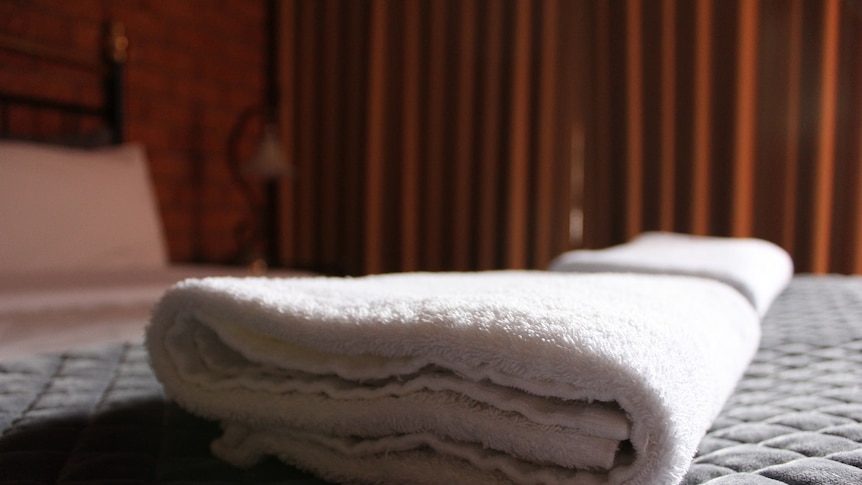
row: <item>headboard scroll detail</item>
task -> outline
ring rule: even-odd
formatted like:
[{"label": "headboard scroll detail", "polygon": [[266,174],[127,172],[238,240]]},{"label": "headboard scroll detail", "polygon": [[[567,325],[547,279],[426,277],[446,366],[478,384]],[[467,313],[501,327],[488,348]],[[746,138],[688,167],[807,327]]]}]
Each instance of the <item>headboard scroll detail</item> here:
[{"label": "headboard scroll detail", "polygon": [[[128,41],[124,25],[119,22],[107,22],[104,31],[104,41],[98,45],[98,52],[89,55],[76,51],[69,51],[0,33],[0,51],[35,60],[50,66],[64,67],[91,74],[100,81],[101,101],[98,105],[75,100],[70,101],[13,92],[0,92],[0,138],[33,139],[43,142],[67,145],[93,145],[118,144],[124,142],[124,66],[128,58]],[[75,119],[73,132],[43,139],[33,135],[17,133],[13,130],[10,109],[24,109],[34,113],[54,112]],[[95,133],[80,133],[81,119],[94,118],[100,120],[101,128]]]}]

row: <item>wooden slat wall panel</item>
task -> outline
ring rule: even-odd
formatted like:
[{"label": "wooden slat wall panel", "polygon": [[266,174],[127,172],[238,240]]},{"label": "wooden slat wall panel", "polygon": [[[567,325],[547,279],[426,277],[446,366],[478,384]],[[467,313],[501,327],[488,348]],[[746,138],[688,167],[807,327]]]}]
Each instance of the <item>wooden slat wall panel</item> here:
[{"label": "wooden slat wall panel", "polygon": [[[461,75],[457,77],[455,130],[454,139],[453,169],[454,179],[451,183],[454,191],[452,200],[454,208],[468,208],[472,206],[475,183],[473,164],[475,150],[476,112],[474,101],[476,97],[476,63],[480,53],[477,47],[476,30],[478,1],[474,0],[462,0],[458,12],[458,71]],[[471,256],[473,247],[471,235],[475,217],[475,210],[454,210],[452,225],[452,266],[458,268],[471,268]],[[411,244],[405,241],[404,246]]]},{"label": "wooden slat wall panel", "polygon": [[[337,54],[344,41],[344,17],[347,13],[327,3],[322,5],[322,11],[320,15],[324,22],[320,39],[320,47],[323,52],[321,65],[323,76],[321,88],[324,92],[333,94],[323,99],[320,114],[320,129],[329,133],[336,139],[343,139],[345,133],[343,125],[340,121],[345,92],[341,84],[345,78],[345,63],[339,61]],[[341,195],[339,184],[328,184],[322,186],[318,197],[321,221],[335,221],[340,213]],[[344,144],[329,143],[321,146],[320,173],[337,173],[339,169],[339,162],[345,155]],[[339,252],[338,228],[332,223],[322,225],[320,235],[320,251],[324,259],[333,259]]]},{"label": "wooden slat wall panel", "polygon": [[838,74],[839,0],[826,0],[823,5],[822,50],[819,69],[820,77],[819,108],[817,144],[818,148],[816,158],[814,188],[815,192],[812,236],[813,244],[811,266],[817,270],[824,271],[828,269],[829,261],[830,230],[833,224],[835,160],[837,84]]},{"label": "wooden slat wall panel", "polygon": [[749,1],[741,3],[739,11],[739,25],[737,33],[737,46],[744,46],[738,50],[738,64],[736,82],[738,88],[735,101],[735,115],[733,165],[732,201],[731,205],[732,233],[742,237],[751,236],[753,225],[753,176],[755,164],[756,112],[757,49],[752,47],[758,44],[758,8],[755,2]]},{"label": "wooden slat wall panel", "polygon": [[420,82],[424,77],[420,56],[422,44],[420,15],[421,11],[419,2],[406,2],[404,14],[403,73],[403,82],[404,88],[402,102],[403,116],[402,173],[401,186],[403,196],[400,213],[402,257],[401,262],[403,271],[416,271],[420,266],[419,252],[421,239],[419,215],[421,207],[419,196],[420,184],[421,150],[416,149],[421,146],[423,125],[421,121],[421,87]]},{"label": "wooden slat wall panel", "polygon": [[[276,83],[278,83],[279,105],[276,109],[277,116],[281,130],[281,142],[288,147],[295,146],[296,125],[294,125],[297,102],[296,96],[294,68],[296,64],[296,51],[292,48],[297,44],[296,29],[277,28],[279,32],[276,47],[277,68]],[[276,249],[279,260],[283,260],[284,256],[296,254],[296,241],[290,229],[296,226],[295,212],[288,203],[295,201],[295,186],[290,183],[281,183],[278,188],[278,197],[280,204],[277,211],[279,247]],[[286,25],[292,26],[296,25],[296,11],[294,0],[283,0],[279,3],[277,25],[280,27]]]},{"label": "wooden slat wall panel", "polygon": [[592,21],[588,23],[590,47],[587,54],[587,62],[590,79],[586,86],[594,95],[585,97],[586,104],[585,108],[584,173],[583,207],[584,219],[583,243],[597,247],[605,246],[615,239],[611,222],[607,216],[618,212],[614,203],[611,164],[612,130],[610,101],[611,97],[610,40],[610,2],[591,2],[587,10],[588,16]]},{"label": "wooden slat wall panel", "polygon": [[759,228],[761,236],[776,242],[789,251],[794,252],[795,217],[784,218],[781,224],[775,224],[776,214],[783,212],[794,214],[797,200],[796,179],[798,170],[800,103],[800,60],[802,17],[800,13],[802,0],[768,0],[761,3],[761,17],[775,19],[768,24],[763,22],[759,26],[758,63],[758,83],[755,98],[757,113],[772,113],[772,116],[757,116],[756,127],[755,180],[772,180],[772,184],[758,184],[754,202],[754,226]]},{"label": "wooden slat wall panel", "polygon": [[862,272],[862,184],[860,118],[862,47],[862,10],[857,2],[842,0],[664,0],[660,2],[629,0],[622,2],[597,2],[588,11],[593,26],[589,31],[591,104],[586,113],[588,155],[585,173],[585,245],[593,248],[619,243],[645,230],[670,230],[702,234],[762,237],[790,250],[799,272]]},{"label": "wooden slat wall panel", "polygon": [[626,235],[632,235],[638,233],[643,217],[643,186],[642,182],[644,174],[644,136],[643,111],[644,107],[643,86],[643,54],[641,49],[642,29],[642,5],[640,0],[626,0],[625,28],[628,35],[626,45],[626,104],[627,108],[626,123],[626,192],[627,196],[625,230]]},{"label": "wooden slat wall panel", "polygon": [[477,216],[478,220],[478,269],[490,269],[498,266],[498,257],[494,249],[500,243],[499,218],[494,216],[498,207],[497,198],[497,188],[500,182],[500,174],[501,146],[498,138],[503,117],[503,107],[501,103],[503,88],[504,44],[504,14],[502,2],[491,2],[486,5],[485,22],[480,27],[482,45],[485,55],[480,67],[480,84],[483,88],[478,109],[482,120],[482,131],[479,137],[481,146],[477,156],[478,171],[481,175],[478,186]]},{"label": "wooden slat wall panel", "polygon": [[530,129],[532,120],[530,114],[530,98],[533,88],[530,84],[530,77],[532,66],[531,42],[532,14],[528,0],[515,0],[513,16],[514,23],[511,49],[513,67],[510,81],[512,85],[510,92],[510,131],[507,144],[508,152],[509,172],[505,189],[508,195],[505,200],[507,204],[506,231],[503,239],[508,245],[505,255],[505,266],[519,268],[526,267],[526,254],[527,214],[526,210],[528,191],[528,164]]},{"label": "wooden slat wall panel", "polygon": [[[862,145],[859,141],[862,137],[862,92],[859,88],[862,83],[862,65],[858,52],[851,49],[840,49],[839,66],[851,65],[847,72],[839,76],[838,109],[838,137],[836,141],[836,160],[841,166],[837,171],[847,176],[835,178],[840,195],[836,200],[836,206],[846,210],[841,214],[836,214],[836,220],[847,221],[851,237],[833,240],[837,245],[836,252],[842,254],[845,259],[851,262],[854,273],[862,273],[862,253],[858,248],[862,238],[862,220],[859,216],[859,209],[862,205]],[[862,9],[857,5],[853,14],[841,16],[841,34],[840,45],[862,45],[862,25],[858,22],[862,16]]]},{"label": "wooden slat wall panel", "polygon": [[[556,167],[563,164],[554,164],[555,154],[559,147],[557,141],[560,118],[556,110],[557,106],[566,107],[565,100],[543,95],[537,104],[537,131],[538,145],[535,160],[536,167],[534,188],[535,202],[530,219],[534,224],[527,230],[535,234],[535,256],[540,262],[549,260],[556,255],[548,253],[553,246],[554,226],[560,226],[556,221],[565,220],[565,215],[559,219],[559,211],[555,211],[555,205],[566,205],[565,201],[555,200]],[[540,53],[539,64],[540,70],[538,91],[544,93],[556,93],[558,89],[560,63],[556,62],[561,56],[559,30],[560,26],[558,20],[562,14],[559,1],[550,1],[537,22],[540,42],[543,47]]]},{"label": "wooden slat wall panel", "polygon": [[[364,159],[365,165],[365,173],[375,175],[363,177],[364,199],[362,204],[366,209],[364,215],[363,261],[368,267],[375,268],[382,266],[382,239],[385,205],[385,168],[386,149],[384,136],[387,131],[386,107],[389,102],[387,80],[387,51],[391,45],[387,34],[389,27],[387,5],[381,0],[372,0],[370,23],[375,27],[370,30],[369,59],[369,78],[366,110],[367,114],[367,151]],[[319,184],[325,188],[329,183]],[[323,98],[328,97],[324,91]]]},{"label": "wooden slat wall panel", "polygon": [[659,41],[661,46],[657,50],[660,54],[659,61],[661,74],[659,87],[659,108],[660,124],[654,125],[659,127],[660,152],[658,156],[660,167],[658,171],[659,181],[659,228],[666,231],[673,231],[674,225],[674,216],[677,203],[674,197],[674,188],[676,180],[676,130],[675,121],[677,101],[675,95],[677,91],[676,72],[676,46],[677,42],[676,23],[676,8],[675,0],[662,0]]},{"label": "wooden slat wall panel", "polygon": [[387,0],[293,0],[282,3],[281,49],[283,89],[289,89],[290,110],[281,107],[293,144],[289,150],[297,170],[291,197],[281,200],[292,226],[281,231],[289,239],[280,252],[284,264],[340,274],[360,274],[413,270],[474,270],[504,268],[542,268],[569,245],[574,129],[584,123],[576,123],[581,71],[574,68],[576,34],[586,26],[586,0],[416,0],[407,2]]},{"label": "wooden slat wall panel", "polygon": [[709,212],[713,189],[709,182],[712,162],[711,155],[712,108],[714,99],[712,95],[713,73],[712,64],[713,24],[711,16],[713,0],[698,0],[695,4],[695,16],[694,101],[694,117],[693,122],[694,130],[692,148],[693,177],[691,183],[693,193],[691,201],[692,210],[690,223],[692,233],[701,234],[708,232]]}]

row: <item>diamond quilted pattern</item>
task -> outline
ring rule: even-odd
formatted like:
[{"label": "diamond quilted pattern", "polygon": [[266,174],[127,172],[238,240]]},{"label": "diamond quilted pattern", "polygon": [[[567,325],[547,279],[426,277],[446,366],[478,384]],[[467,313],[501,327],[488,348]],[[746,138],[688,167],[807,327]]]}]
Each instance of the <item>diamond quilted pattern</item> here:
[{"label": "diamond quilted pattern", "polygon": [[793,433],[797,430],[791,427],[775,424],[770,424],[766,423],[761,426],[751,426],[747,424],[735,425],[714,431],[712,437],[716,439],[723,439],[729,443],[754,443]]},{"label": "diamond quilted pattern", "polygon": [[684,483],[716,485],[741,484],[839,484],[862,483],[862,335],[862,283],[858,278],[805,276],[797,278],[779,299],[764,320],[761,348],[736,390],[702,442]]},{"label": "diamond quilted pattern", "polygon": [[830,435],[823,433],[800,432],[798,433],[786,434],[767,440],[760,442],[762,446],[793,451],[808,456],[826,456],[832,453],[846,451],[851,451],[859,448],[859,443],[845,438]]},{"label": "diamond quilted pattern", "polygon": [[835,461],[849,465],[858,468],[862,469],[862,450],[858,449],[848,452],[836,453],[827,457]]},{"label": "diamond quilted pattern", "polygon": [[812,484],[827,485],[845,485],[862,483],[862,470],[826,458],[807,458],[791,461],[763,469],[758,474],[791,485],[808,485]]},{"label": "diamond quilted pattern", "polygon": [[[720,476],[708,482],[711,485],[786,485],[786,482],[771,479],[762,475],[747,473],[732,473],[734,474]],[[693,483],[701,483],[699,482],[690,482]]]},{"label": "diamond quilted pattern", "polygon": [[209,451],[209,444],[219,432],[218,425],[192,416],[165,400],[160,386],[149,369],[146,353],[141,344],[126,344],[60,355],[41,356],[19,362],[0,366],[0,484],[48,484],[77,485],[134,484],[295,483],[299,482],[316,483],[308,475],[273,460],[248,470],[233,468],[214,458]]}]

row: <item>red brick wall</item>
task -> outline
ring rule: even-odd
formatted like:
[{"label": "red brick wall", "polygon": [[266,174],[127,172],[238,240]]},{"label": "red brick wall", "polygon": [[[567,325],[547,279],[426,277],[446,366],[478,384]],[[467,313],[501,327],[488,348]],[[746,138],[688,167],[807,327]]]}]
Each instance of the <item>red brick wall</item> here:
[{"label": "red brick wall", "polygon": [[[226,261],[236,252],[234,228],[247,212],[243,199],[229,180],[227,142],[232,125],[243,110],[262,101],[264,90],[265,3],[261,0],[0,0],[0,31],[57,48],[74,50],[90,57],[99,52],[103,25],[108,19],[124,23],[130,43],[126,73],[125,132],[127,141],[141,142],[146,146],[172,261]],[[5,55],[0,61],[0,91],[46,95],[60,99],[80,98],[99,101],[99,83],[78,73],[46,67],[43,63]],[[239,153],[249,153],[256,126],[249,126]]]}]

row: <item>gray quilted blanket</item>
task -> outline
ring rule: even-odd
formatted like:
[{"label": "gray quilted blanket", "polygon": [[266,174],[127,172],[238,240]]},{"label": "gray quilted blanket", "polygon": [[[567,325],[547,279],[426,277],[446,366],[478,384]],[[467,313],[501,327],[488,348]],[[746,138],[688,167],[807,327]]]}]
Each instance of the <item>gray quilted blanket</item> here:
[{"label": "gray quilted blanket", "polygon": [[[219,432],[217,424],[191,416],[165,400],[147,364],[147,356],[140,342],[35,357],[0,365],[0,483],[32,484],[245,483],[318,483],[313,477],[272,459],[249,469],[232,468],[211,456],[207,445]],[[862,278],[797,276],[765,317],[762,346],[745,377],[702,442],[684,484],[837,484],[862,483]]]},{"label": "gray quilted blanket", "polygon": [[833,276],[825,277],[804,276],[796,278],[775,303],[764,320],[761,346],[745,376],[702,442],[684,483],[688,485],[707,483],[711,485],[748,484],[862,484],[862,278]]}]

